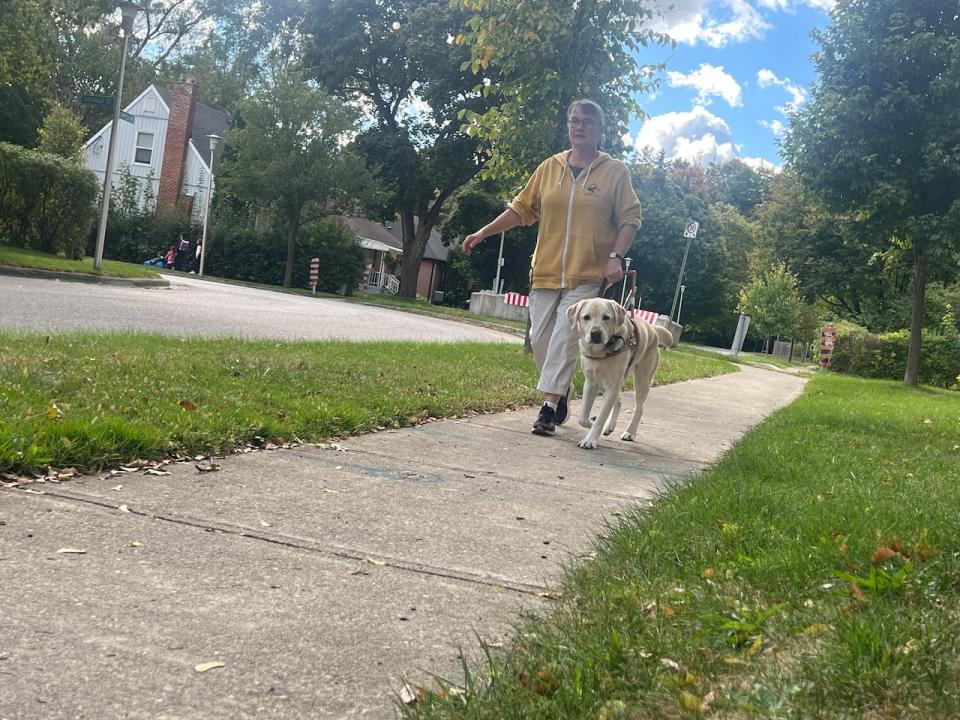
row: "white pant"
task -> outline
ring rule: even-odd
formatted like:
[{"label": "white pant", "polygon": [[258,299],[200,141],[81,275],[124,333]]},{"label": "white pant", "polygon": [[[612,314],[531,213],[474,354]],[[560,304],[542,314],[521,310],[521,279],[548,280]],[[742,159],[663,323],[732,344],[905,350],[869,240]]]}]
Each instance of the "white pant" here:
[{"label": "white pant", "polygon": [[543,393],[563,395],[571,384],[578,353],[578,336],[575,328],[571,326],[566,316],[567,309],[580,300],[598,296],[600,282],[586,284],[575,288],[553,289],[532,289],[529,295],[529,312],[531,321],[530,338],[534,359],[541,374],[537,389]]}]

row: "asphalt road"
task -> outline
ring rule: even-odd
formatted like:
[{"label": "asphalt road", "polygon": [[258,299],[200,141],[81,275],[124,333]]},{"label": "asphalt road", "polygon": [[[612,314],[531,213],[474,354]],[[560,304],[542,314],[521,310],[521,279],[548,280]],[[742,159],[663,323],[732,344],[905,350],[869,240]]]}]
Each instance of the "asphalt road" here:
[{"label": "asphalt road", "polygon": [[0,329],[51,331],[85,330],[102,331],[118,330],[160,333],[173,336],[193,336],[255,338],[294,340],[342,339],[360,341],[389,340],[410,340],[432,342],[485,341],[500,342],[520,342],[516,336],[466,324],[332,299],[321,299],[187,278],[169,277],[171,284],[169,288],[141,288],[0,276]]}]

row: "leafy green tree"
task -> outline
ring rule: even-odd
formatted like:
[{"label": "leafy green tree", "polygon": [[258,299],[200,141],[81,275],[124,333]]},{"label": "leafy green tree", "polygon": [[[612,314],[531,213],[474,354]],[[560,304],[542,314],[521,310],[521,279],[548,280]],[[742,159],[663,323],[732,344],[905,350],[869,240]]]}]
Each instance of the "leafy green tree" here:
[{"label": "leafy green tree", "polygon": [[82,159],[82,147],[86,132],[78,116],[62,106],[54,106],[47,115],[39,132],[39,151],[61,156],[79,163]]},{"label": "leafy green tree", "polygon": [[240,105],[241,124],[228,133],[227,145],[232,147],[230,158],[225,156],[217,181],[230,195],[275,212],[286,233],[287,248],[283,287],[291,287],[297,239],[301,226],[311,221],[348,211],[370,190],[370,178],[360,159],[344,147],[355,128],[356,117],[343,103],[308,84],[297,67],[282,64],[271,69],[268,80],[254,95]]},{"label": "leafy green tree", "polygon": [[306,59],[312,76],[327,90],[346,102],[362,106],[372,120],[354,144],[375,170],[385,193],[377,214],[387,220],[399,215],[403,245],[400,296],[414,297],[420,263],[431,231],[438,224],[445,202],[481,170],[486,159],[477,141],[460,131],[460,110],[484,111],[491,102],[473,87],[479,79],[461,65],[469,65],[470,49],[449,41],[459,33],[468,16],[444,0],[309,0],[303,30],[307,36]]},{"label": "leafy green tree", "polygon": [[804,305],[798,291],[798,282],[796,276],[789,272],[783,262],[779,262],[741,289],[738,310],[751,315],[751,329],[761,336],[767,338],[774,336],[792,336],[797,332],[803,318]]},{"label": "leafy green tree", "polygon": [[909,385],[917,384],[928,267],[940,266],[956,252],[960,215],[960,54],[960,30],[956,6],[937,0],[838,0],[829,28],[814,35],[820,47],[814,58],[819,78],[809,100],[794,117],[783,147],[790,163],[831,209],[849,214],[888,242],[887,247],[912,260],[914,274],[908,360],[904,380]]},{"label": "leafy green tree", "polygon": [[563,0],[455,0],[470,16],[467,24],[453,41],[471,47],[468,69],[477,74],[477,89],[498,100],[489,110],[463,113],[469,132],[488,144],[490,157],[483,171],[484,177],[507,177],[518,183],[546,157],[566,147],[567,140],[565,111],[572,100],[587,96],[603,105],[607,117],[606,144],[616,150],[631,115],[644,115],[637,98],[654,85],[658,66],[642,65],[637,58],[642,49],[652,44],[665,44],[669,40],[644,25],[653,18],[655,3],[641,0],[590,0],[582,2]]}]

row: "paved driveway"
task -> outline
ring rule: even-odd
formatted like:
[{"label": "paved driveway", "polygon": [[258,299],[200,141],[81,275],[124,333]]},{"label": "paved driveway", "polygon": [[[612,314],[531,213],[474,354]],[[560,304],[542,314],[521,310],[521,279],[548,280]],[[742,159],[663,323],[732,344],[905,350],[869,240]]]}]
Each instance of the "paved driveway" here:
[{"label": "paved driveway", "polygon": [[288,340],[311,340],[337,338],[351,340],[477,341],[520,342],[515,336],[466,324],[331,299],[321,299],[187,278],[171,277],[169,288],[144,288],[68,282],[40,279],[0,276],[0,329],[22,329],[46,331],[82,330],[117,330],[155,332],[170,335],[197,335],[214,337],[273,338]]}]

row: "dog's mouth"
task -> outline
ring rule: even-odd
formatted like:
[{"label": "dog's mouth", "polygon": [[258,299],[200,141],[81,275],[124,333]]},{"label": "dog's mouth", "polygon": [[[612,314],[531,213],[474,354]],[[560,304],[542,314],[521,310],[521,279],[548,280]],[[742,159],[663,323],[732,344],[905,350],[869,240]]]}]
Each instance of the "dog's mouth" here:
[{"label": "dog's mouth", "polygon": [[589,332],[589,344],[604,344],[604,340],[601,332],[596,330]]}]

